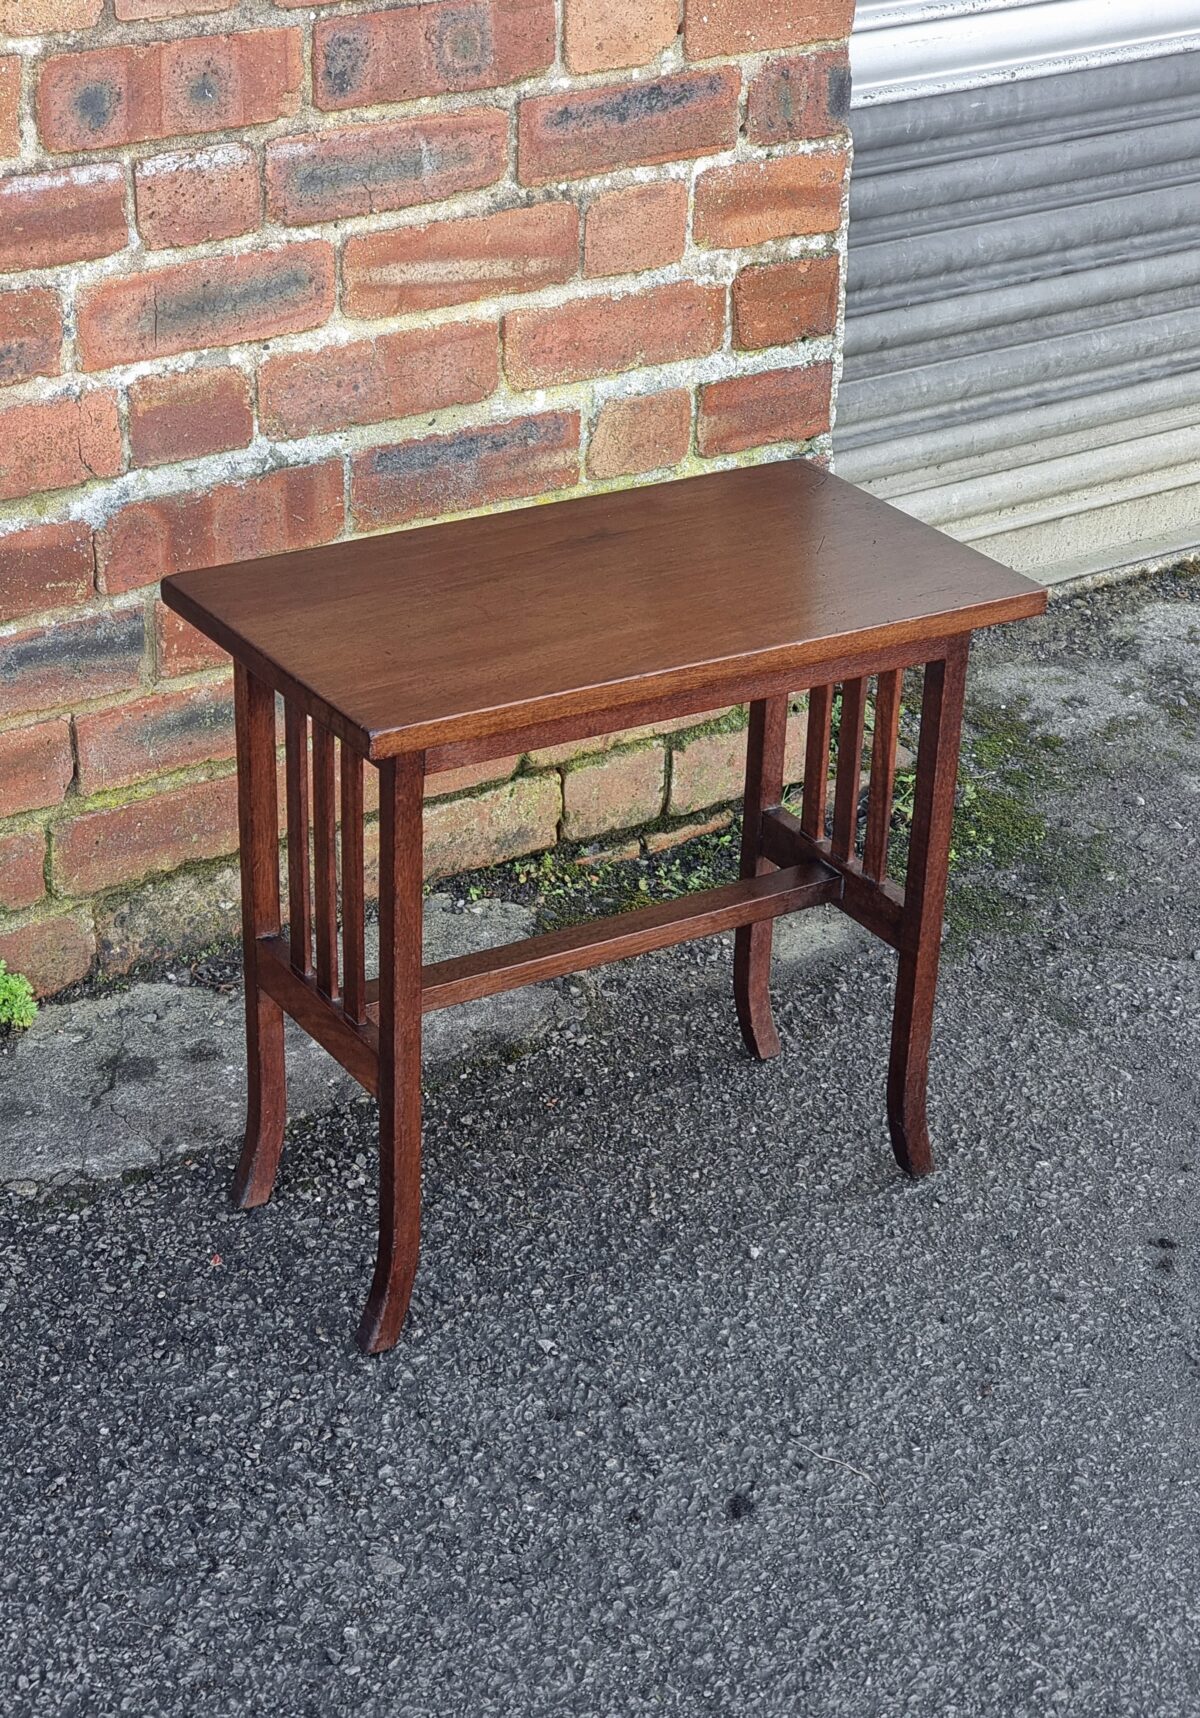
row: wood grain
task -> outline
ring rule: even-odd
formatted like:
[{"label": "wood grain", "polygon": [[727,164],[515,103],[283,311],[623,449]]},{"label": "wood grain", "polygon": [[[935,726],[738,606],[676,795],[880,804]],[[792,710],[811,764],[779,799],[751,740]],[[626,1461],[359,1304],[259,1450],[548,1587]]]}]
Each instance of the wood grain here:
[{"label": "wood grain", "polygon": [[[772,864],[762,851],[762,821],[764,812],[782,799],[789,702],[786,696],[752,702],[749,716],[740,867],[743,880],[769,873]],[[738,928],[734,946],[734,993],[737,1016],[746,1048],[755,1059],[767,1060],[779,1055],[780,1043],[774,1021],[769,990],[773,936],[773,921],[764,920]]]}]

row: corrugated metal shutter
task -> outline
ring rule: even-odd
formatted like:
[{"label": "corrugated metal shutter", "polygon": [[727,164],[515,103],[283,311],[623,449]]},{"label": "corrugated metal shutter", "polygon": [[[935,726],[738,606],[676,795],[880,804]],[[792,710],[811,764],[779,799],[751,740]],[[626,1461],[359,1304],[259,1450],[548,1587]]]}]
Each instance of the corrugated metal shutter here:
[{"label": "corrugated metal shutter", "polygon": [[[1126,1],[1025,0],[868,0],[859,8],[864,41],[894,36],[891,82],[879,54],[856,52],[855,175],[852,189],[846,359],[835,444],[839,471],[1010,563],[1052,579],[1158,558],[1200,544],[1200,52],[1149,53],[1167,39],[1178,48],[1190,12],[1195,47],[1200,47],[1200,0],[1146,0],[1122,36],[1118,23],[1134,15]],[[937,62],[895,54],[895,41],[940,22],[952,33]],[[1045,52],[1016,63],[1014,55],[1033,46]],[[934,82],[940,93],[912,95]]]}]

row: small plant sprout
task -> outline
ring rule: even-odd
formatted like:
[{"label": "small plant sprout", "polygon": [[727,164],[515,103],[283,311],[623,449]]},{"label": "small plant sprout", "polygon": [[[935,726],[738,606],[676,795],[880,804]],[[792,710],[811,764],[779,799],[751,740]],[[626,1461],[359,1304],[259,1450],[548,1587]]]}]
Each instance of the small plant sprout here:
[{"label": "small plant sprout", "polygon": [[4,960],[0,958],[0,1027],[23,1029],[32,1025],[37,1013],[37,1006],[32,987],[28,979],[19,974],[9,972]]}]

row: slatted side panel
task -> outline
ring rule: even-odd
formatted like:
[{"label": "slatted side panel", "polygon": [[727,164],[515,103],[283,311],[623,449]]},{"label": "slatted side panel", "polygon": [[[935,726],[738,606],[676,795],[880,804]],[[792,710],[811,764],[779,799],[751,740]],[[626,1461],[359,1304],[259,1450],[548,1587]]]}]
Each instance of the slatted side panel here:
[{"label": "slatted side panel", "polygon": [[366,1020],[363,803],[363,759],[343,744],[340,749],[342,835],[341,844],[342,908],[342,1000],[347,1017],[357,1025]]},{"label": "slatted side panel", "polygon": [[332,1000],[338,996],[336,820],[335,751],[333,735],[318,722],[314,722],[312,753],[313,785],[312,795],[314,874],[313,888],[316,953],[315,965],[317,987],[321,993]]},{"label": "slatted side panel", "polygon": [[[897,670],[846,682],[840,686],[814,688],[809,695],[808,730],[800,827],[813,840],[829,839],[831,853],[840,859],[855,860],[858,854],[864,783],[867,789],[862,865],[865,875],[878,882],[886,877],[895,797],[903,675]],[[832,816],[828,813],[831,753],[836,754]],[[864,779],[864,749],[869,745],[870,765]]]},{"label": "slatted side panel", "polygon": [[289,938],[292,968],[302,977],[312,972],[312,928],[309,853],[310,799],[308,744],[308,722],[303,713],[289,704],[285,711],[285,750],[289,925]]}]

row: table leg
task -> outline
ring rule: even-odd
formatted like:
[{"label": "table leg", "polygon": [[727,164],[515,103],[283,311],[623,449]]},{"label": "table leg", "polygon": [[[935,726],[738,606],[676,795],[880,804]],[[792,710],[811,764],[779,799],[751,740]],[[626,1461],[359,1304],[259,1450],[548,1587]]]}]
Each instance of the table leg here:
[{"label": "table leg", "polygon": [[424,756],[416,753],[385,761],[380,767],[380,851],[379,880],[380,966],[379,991],[379,1247],[373,1283],[357,1336],[364,1352],[380,1353],[394,1346],[406,1315],[417,1264],[420,1225],[422,1096],[421,1077]]},{"label": "table leg", "polygon": [[[746,879],[773,869],[762,853],[762,813],[779,804],[782,797],[789,698],[785,695],[753,702],[750,707],[740,875]],[[748,1052],[761,1061],[779,1055],[780,1042],[773,1018],[769,988],[774,922],[765,921],[737,929],[734,950],[734,993],[738,1020]]]},{"label": "table leg", "polygon": [[232,1191],[233,1204],[243,1209],[261,1205],[270,1199],[281,1153],[286,1116],[286,1091],[283,1011],[258,985],[257,942],[260,937],[278,935],[281,926],[279,880],[275,704],[273,691],[239,664],[235,666],[235,711],[247,1050],[247,1120],[243,1148]]},{"label": "table leg", "polygon": [[927,1079],[950,851],[969,639],[964,637],[943,660],[926,665],[904,912],[900,928],[900,952],[888,1081],[888,1117],[894,1153],[900,1167],[915,1177],[934,1169],[926,1118]]}]

